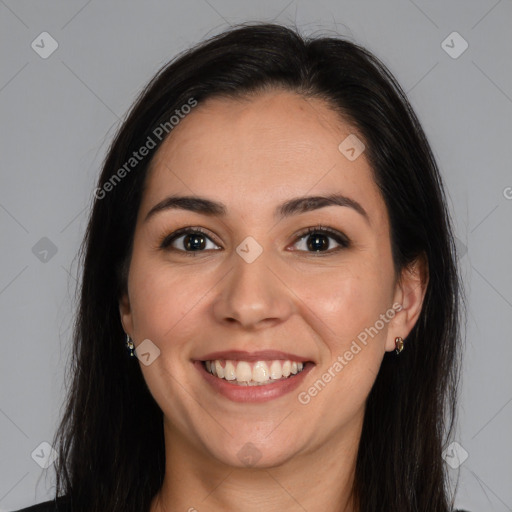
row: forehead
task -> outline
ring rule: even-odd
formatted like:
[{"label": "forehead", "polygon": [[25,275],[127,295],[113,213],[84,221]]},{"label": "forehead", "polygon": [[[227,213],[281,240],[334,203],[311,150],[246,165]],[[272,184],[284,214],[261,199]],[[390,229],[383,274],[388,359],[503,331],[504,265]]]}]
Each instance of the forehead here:
[{"label": "forehead", "polygon": [[170,193],[196,194],[216,198],[236,210],[263,210],[289,198],[303,195],[340,193],[351,196],[363,203],[370,216],[382,216],[383,202],[373,178],[373,174],[364,153],[351,162],[338,148],[347,137],[355,134],[355,130],[319,98],[306,98],[295,93],[283,91],[272,91],[241,99],[223,98],[212,98],[197,106],[176,126],[155,155],[147,178],[144,207],[149,208],[148,202],[156,202]]}]

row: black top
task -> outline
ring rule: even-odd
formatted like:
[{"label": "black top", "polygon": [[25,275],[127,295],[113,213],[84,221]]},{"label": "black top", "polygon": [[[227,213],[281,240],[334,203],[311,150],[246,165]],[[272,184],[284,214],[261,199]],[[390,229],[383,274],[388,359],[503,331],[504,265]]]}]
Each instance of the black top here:
[{"label": "black top", "polygon": [[59,498],[38,504],[12,512],[70,512],[71,508],[69,504],[65,497],[59,497]]},{"label": "black top", "polygon": [[[12,512],[70,512],[70,507],[68,502],[64,501],[66,499],[61,497],[56,500],[53,500],[42,503],[26,508],[18,510]],[[456,510],[453,512],[468,512],[463,510]]]}]

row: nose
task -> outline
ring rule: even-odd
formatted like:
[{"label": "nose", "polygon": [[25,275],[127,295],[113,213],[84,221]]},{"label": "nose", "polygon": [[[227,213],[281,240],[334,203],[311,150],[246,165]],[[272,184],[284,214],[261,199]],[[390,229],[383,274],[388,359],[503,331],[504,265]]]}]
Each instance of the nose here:
[{"label": "nose", "polygon": [[284,322],[294,311],[292,291],[288,288],[276,265],[272,265],[271,258],[264,252],[254,261],[249,263],[237,254],[233,254],[233,267],[226,277],[221,282],[218,294],[213,304],[214,317],[220,322],[226,324],[232,324],[248,330],[256,330]]}]

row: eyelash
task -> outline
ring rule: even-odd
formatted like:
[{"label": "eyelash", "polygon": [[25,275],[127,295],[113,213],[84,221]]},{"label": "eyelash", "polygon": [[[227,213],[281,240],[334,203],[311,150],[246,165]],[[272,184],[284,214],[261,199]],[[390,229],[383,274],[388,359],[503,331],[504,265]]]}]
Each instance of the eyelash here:
[{"label": "eyelash", "polygon": [[[339,247],[325,251],[298,251],[305,252],[319,256],[330,255],[344,249],[348,248],[351,243],[347,236],[340,232],[332,228],[321,225],[317,225],[306,229],[295,235],[295,240],[294,245],[298,242],[312,234],[323,234],[335,240]],[[201,234],[217,245],[218,245],[206,231],[199,227],[184,227],[168,235],[163,236],[158,243],[159,248],[163,250],[170,250],[180,252],[192,257],[201,252],[205,252],[205,250],[195,251],[188,251],[171,247],[170,246],[174,241],[184,235],[191,234]]]}]

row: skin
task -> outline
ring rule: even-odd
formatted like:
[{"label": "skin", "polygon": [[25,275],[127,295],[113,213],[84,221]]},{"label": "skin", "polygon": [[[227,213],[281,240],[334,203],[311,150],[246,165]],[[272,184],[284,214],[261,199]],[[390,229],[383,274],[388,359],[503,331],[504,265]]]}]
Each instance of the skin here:
[{"label": "skin", "polygon": [[[395,336],[406,337],[419,316],[426,286],[425,268],[419,261],[397,276],[392,262],[388,214],[364,153],[351,162],[338,149],[338,144],[355,131],[320,99],[308,99],[291,92],[273,90],[241,100],[215,98],[198,105],[171,133],[153,160],[138,214],[128,280],[128,293],[119,300],[123,326],[136,345],[149,338],[160,350],[160,355],[148,367],[139,362],[147,385],[164,414],[166,468],[163,486],[152,502],[151,512],[178,510],[221,511],[291,510],[355,511],[351,493],[365,404],[385,352],[395,350]],[[191,363],[209,352],[231,349],[251,351],[273,349],[298,354],[316,363],[298,390],[264,403],[237,403],[215,392]],[[395,304],[403,307],[306,406],[296,396],[314,384],[350,346],[353,340]],[[367,213],[368,220],[351,207],[333,205],[275,220],[274,208],[293,197],[340,193],[357,201]],[[164,210],[145,220],[150,209],[171,194],[202,196],[225,204],[228,213],[222,217],[175,209]],[[298,234],[305,228],[323,225],[345,234],[352,241],[346,249],[329,237],[328,253],[316,254]],[[182,227],[202,227],[210,238],[204,251],[187,254],[181,237],[173,242],[174,250],[159,248],[160,239]],[[234,250],[249,235],[264,249],[254,262],[248,263]],[[261,458],[248,468],[237,454],[248,443],[255,445]]]}]

